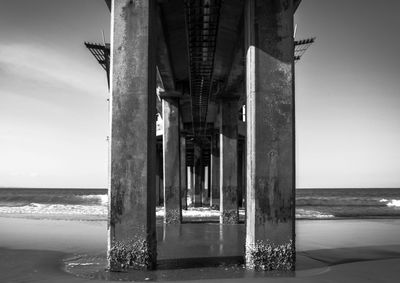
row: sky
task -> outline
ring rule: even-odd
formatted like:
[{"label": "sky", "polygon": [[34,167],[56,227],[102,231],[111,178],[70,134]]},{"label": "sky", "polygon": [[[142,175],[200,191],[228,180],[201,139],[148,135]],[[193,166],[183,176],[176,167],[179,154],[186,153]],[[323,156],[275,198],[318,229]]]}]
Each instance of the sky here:
[{"label": "sky", "polygon": [[398,36],[400,1],[393,0],[377,1],[373,0],[331,1],[303,0],[296,14],[297,34],[298,39],[316,36],[316,40],[296,66],[296,77],[297,187],[400,187],[400,55],[400,40]]},{"label": "sky", "polygon": [[101,29],[109,35],[109,13],[104,1],[92,0],[76,1],[47,0],[23,1],[1,0],[2,6],[0,13],[0,132],[0,186],[25,187],[72,187],[105,188],[107,183],[107,138],[108,132],[107,85],[105,73],[82,43],[85,41],[102,42]]},{"label": "sky", "polygon": [[[103,0],[43,0],[27,1],[1,0],[0,25],[0,187],[52,187],[107,188],[107,137],[108,133],[107,86],[105,73],[84,46],[83,41],[102,42],[101,30],[105,31],[107,42],[110,30],[109,13]],[[400,27],[400,1],[392,0],[337,0],[333,1],[303,0],[295,16],[297,27],[296,40],[316,36],[316,41],[307,51],[296,65],[296,144],[297,188],[319,188],[344,187],[349,188],[400,187],[400,70],[398,27]]]}]

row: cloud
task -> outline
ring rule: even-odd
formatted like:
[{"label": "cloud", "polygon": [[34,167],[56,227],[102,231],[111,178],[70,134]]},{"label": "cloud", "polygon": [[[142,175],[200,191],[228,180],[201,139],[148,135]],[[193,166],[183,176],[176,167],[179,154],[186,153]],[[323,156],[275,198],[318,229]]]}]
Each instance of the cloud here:
[{"label": "cloud", "polygon": [[[26,86],[47,87],[55,87],[96,96],[106,92],[105,84],[99,83],[101,78],[97,77],[93,73],[93,69],[84,62],[80,62],[79,58],[58,50],[51,49],[45,46],[40,46],[36,44],[0,44],[0,71],[3,77],[2,87],[8,84],[13,84],[18,83]],[[8,75],[9,82],[3,78]]]}]

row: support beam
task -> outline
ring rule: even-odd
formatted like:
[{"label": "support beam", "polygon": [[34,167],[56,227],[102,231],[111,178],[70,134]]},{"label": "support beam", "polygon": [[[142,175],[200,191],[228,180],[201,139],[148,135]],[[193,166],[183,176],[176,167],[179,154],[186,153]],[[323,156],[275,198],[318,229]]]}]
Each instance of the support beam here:
[{"label": "support beam", "polygon": [[157,145],[156,160],[156,206],[162,205],[163,203],[163,171],[162,146],[160,150]]},{"label": "support beam", "polygon": [[219,132],[217,135],[213,135],[213,137],[211,147],[211,183],[210,202],[210,206],[213,207],[218,207],[219,210],[220,202],[220,165],[219,138]]},{"label": "support beam", "polygon": [[155,0],[141,1],[139,5],[129,0],[112,1],[112,36],[113,40],[111,44],[112,56],[112,66],[111,141],[111,168],[109,194],[110,200],[109,204],[108,247],[108,262],[110,270],[115,271],[128,268],[151,269],[156,266],[156,226],[155,203],[156,140],[155,127],[156,123],[155,102],[156,78],[154,32]]},{"label": "support beam", "polygon": [[181,201],[180,166],[180,150],[179,111],[179,100],[175,98],[170,98],[164,97],[162,102],[164,130],[163,139],[163,161],[164,183],[164,206],[165,212],[164,223],[171,224],[181,223],[182,219]]},{"label": "support beam", "polygon": [[194,166],[190,166],[189,172],[190,174],[190,191],[188,193],[188,205],[193,206],[194,206],[195,201],[194,203],[195,187],[195,170]]},{"label": "support beam", "polygon": [[243,208],[246,208],[246,200],[247,194],[246,187],[247,181],[246,158],[246,138],[243,143],[242,164],[242,171],[243,181],[242,179],[243,185],[243,194],[242,198]]},{"label": "support beam", "polygon": [[[207,169],[207,189],[208,187],[207,196],[207,200],[208,200],[207,204],[210,206],[211,187],[211,168],[210,164],[208,164]],[[211,152],[210,155],[209,159],[211,159]]]},{"label": "support beam", "polygon": [[243,175],[243,151],[238,145],[237,158],[237,173],[238,193],[238,206],[241,207],[243,206],[243,194],[244,190]]},{"label": "support beam", "polygon": [[186,171],[187,177],[186,176],[187,184],[186,199],[187,209],[190,205],[191,206],[192,201],[191,203],[192,186],[192,178],[191,167],[186,167]]},{"label": "support beam", "polygon": [[180,167],[181,173],[180,177],[181,193],[181,204],[184,209],[187,209],[188,205],[187,200],[188,191],[187,180],[187,176],[186,155],[186,140],[185,136],[181,134],[180,137]]},{"label": "support beam", "polygon": [[237,184],[237,144],[238,130],[237,126],[238,122],[238,116],[237,99],[230,100],[226,99],[221,101],[220,108],[221,117],[220,140],[220,224],[234,224],[238,223],[239,217],[238,213]]},{"label": "support beam", "polygon": [[201,207],[202,205],[202,181],[203,175],[202,156],[202,152],[200,147],[196,142],[194,145],[194,176],[195,174],[194,181],[194,207]]},{"label": "support beam", "polygon": [[248,0],[246,4],[245,19],[247,103],[247,168],[246,255],[246,267],[250,269],[277,270],[293,270],[295,266],[295,157],[294,110],[294,67],[293,54],[294,50],[293,29],[293,15],[294,11],[293,0]]},{"label": "support beam", "polygon": [[206,205],[204,197],[205,196],[206,186],[205,181],[206,175],[205,170],[206,172],[206,168],[203,164],[203,162],[202,162],[200,174],[201,174],[201,191],[200,195],[201,201],[201,205],[202,207]]},{"label": "support beam", "polygon": [[203,206],[208,206],[209,204],[209,167],[207,166],[203,166],[203,185],[202,198],[202,202]]}]

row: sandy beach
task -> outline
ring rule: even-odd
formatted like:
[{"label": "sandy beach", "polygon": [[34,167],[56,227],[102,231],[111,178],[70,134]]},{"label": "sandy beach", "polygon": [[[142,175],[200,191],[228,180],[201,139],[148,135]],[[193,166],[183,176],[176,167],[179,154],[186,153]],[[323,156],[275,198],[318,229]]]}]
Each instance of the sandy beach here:
[{"label": "sandy beach", "polygon": [[[156,1],[132,0],[0,0],[0,131],[0,283],[198,282],[207,283],[301,282],[306,283],[400,283],[400,40],[398,36],[400,24],[400,1],[344,0],[329,1],[277,0],[160,0]],[[133,270],[147,267],[155,270]]]},{"label": "sandy beach", "polygon": [[[297,271],[293,274],[285,274],[277,277],[266,274],[253,274],[240,272],[236,274],[228,268],[204,268],[177,270],[173,271],[163,270],[146,277],[144,272],[140,278],[153,280],[184,281],[192,280],[204,282],[253,282],[264,281],[266,276],[269,280],[277,282],[396,282],[400,274],[398,267],[400,263],[400,219],[355,219],[353,220],[305,220],[297,221]],[[99,272],[89,278],[81,278],[65,271],[67,263],[76,258],[83,257],[104,258],[106,247],[106,221],[80,221],[46,220],[0,217],[0,255],[0,282],[104,282],[103,278],[119,280],[125,278],[123,274],[111,275],[103,271],[103,267],[95,267]],[[173,243],[165,240],[166,236],[163,231],[164,235],[158,235],[159,254],[167,254]],[[194,249],[190,250],[191,257],[198,247],[207,246],[207,241],[212,241],[212,230],[209,230],[210,237],[202,243],[193,241]],[[226,245],[225,249],[234,254],[242,252],[239,246],[236,250]],[[233,241],[241,241],[242,234],[240,226]],[[200,224],[193,224],[194,229],[202,230]],[[169,232],[169,237],[173,239],[173,232]],[[191,235],[183,233],[183,238]],[[189,243],[183,249],[188,250]]]}]

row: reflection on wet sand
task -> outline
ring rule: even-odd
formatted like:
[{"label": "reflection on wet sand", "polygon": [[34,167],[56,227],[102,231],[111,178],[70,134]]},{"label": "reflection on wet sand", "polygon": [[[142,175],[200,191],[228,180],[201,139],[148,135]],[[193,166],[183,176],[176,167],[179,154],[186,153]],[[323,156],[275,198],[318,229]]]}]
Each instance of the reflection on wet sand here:
[{"label": "reflection on wet sand", "polygon": [[227,225],[204,223],[196,224],[192,223],[187,224],[165,225],[157,226],[157,246],[159,260],[167,259],[190,258],[219,257],[244,256],[244,250],[245,228],[243,224]]}]

